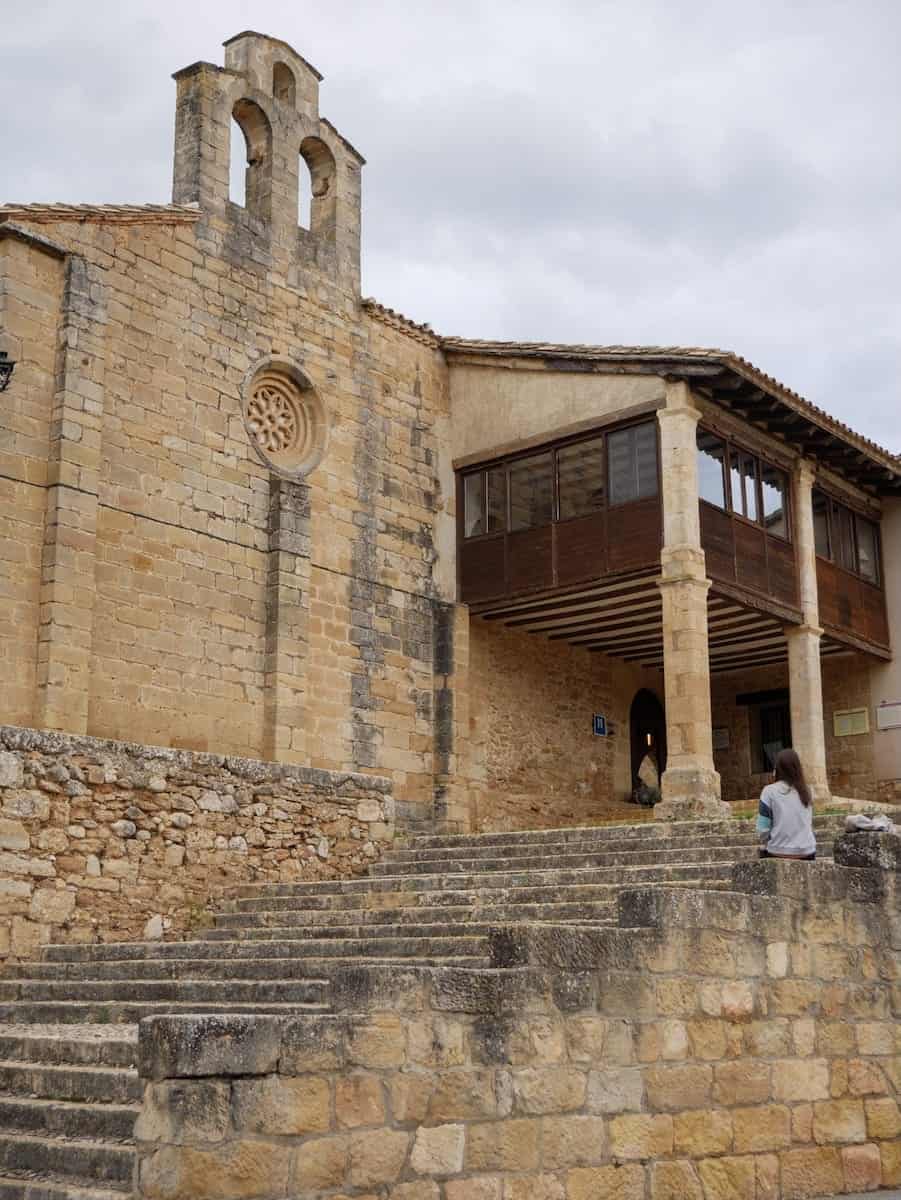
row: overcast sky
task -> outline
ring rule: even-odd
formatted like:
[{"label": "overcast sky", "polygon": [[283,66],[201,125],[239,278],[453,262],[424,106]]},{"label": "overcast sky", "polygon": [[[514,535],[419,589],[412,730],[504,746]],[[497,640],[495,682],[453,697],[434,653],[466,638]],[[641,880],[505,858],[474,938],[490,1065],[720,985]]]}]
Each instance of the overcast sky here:
[{"label": "overcast sky", "polygon": [[0,53],[0,109],[4,114],[0,201],[162,202],[169,199],[175,70],[199,59],[222,63],[222,40],[248,27],[285,39],[322,72],[321,110],[364,154],[363,292],[444,333],[480,337],[582,342],[719,346],[735,350],[873,439],[901,452],[901,179],[899,139],[901,6],[894,0],[755,0],[446,0],[180,0],[32,0],[21,8],[5,0]]}]

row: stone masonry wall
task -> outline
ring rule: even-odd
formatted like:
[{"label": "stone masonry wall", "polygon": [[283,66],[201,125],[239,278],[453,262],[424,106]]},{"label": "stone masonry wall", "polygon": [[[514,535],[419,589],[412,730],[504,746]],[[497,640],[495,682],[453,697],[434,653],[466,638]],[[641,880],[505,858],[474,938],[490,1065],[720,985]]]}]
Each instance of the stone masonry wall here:
[{"label": "stone masonry wall", "polygon": [[[662,676],[626,663],[474,618],[469,627],[468,689],[469,731],[461,760],[470,796],[472,831],[577,824],[604,817],[611,801],[627,801],[631,792],[631,763],[629,708],[636,692],[646,686],[662,697]],[[608,737],[593,736],[592,714],[606,714],[613,731]]]},{"label": "stone masonry wall", "polygon": [[[451,566],[437,567],[441,536],[453,557],[454,494],[449,477],[447,367],[434,335],[360,299],[359,274],[360,156],[318,113],[318,76],[295,55],[291,67],[304,82],[292,112],[272,90],[272,60],[286,53],[280,43],[249,33],[228,46],[229,70],[200,64],[178,74],[175,205],[74,209],[36,205],[4,210],[0,224],[0,284],[4,345],[19,364],[0,417],[3,512],[0,537],[0,658],[13,684],[0,697],[0,721],[201,751],[276,759],[334,771],[363,770],[390,776],[399,802],[418,816],[430,816],[434,789],[434,623],[442,606],[453,600]],[[261,363],[287,363],[308,381],[324,411],[324,457],[302,480],[280,480],[256,452],[245,421],[248,382]],[[256,164],[274,173],[271,193],[252,184],[246,209],[228,199],[228,136],[234,101],[251,98],[279,145]],[[287,155],[282,141],[308,125],[329,168],[311,230],[297,227],[297,140]]]},{"label": "stone masonry wall", "polygon": [[[875,719],[870,703],[869,666],[862,655],[854,653],[823,660],[822,669],[826,758],[830,789],[834,795],[864,800],[892,800],[888,788],[877,793],[873,753],[873,726]],[[752,772],[750,737],[750,709],[735,703],[736,695],[789,687],[788,667],[784,665],[713,675],[711,694],[713,725],[729,730],[729,747],[715,752],[715,765],[721,776],[724,800],[739,801],[755,798],[770,780],[770,774]],[[867,734],[841,737],[834,736],[834,712],[862,707],[870,712],[871,731]]]},{"label": "stone masonry wall", "polygon": [[[831,660],[827,658],[823,664],[823,695],[827,764],[830,787],[833,794],[868,800],[882,799],[877,790],[873,747],[875,716],[871,703],[869,667],[863,655],[854,653]],[[868,711],[870,728],[868,733],[841,737],[835,737],[833,715],[836,711],[863,708]]]},{"label": "stone masonry wall", "polygon": [[43,542],[47,488],[50,471],[47,452],[57,353],[57,325],[63,287],[63,256],[52,249],[38,252],[25,240],[10,236],[0,241],[0,330],[3,348],[16,360],[15,384],[4,393],[0,426],[0,670],[3,680],[2,720],[23,724],[32,724],[37,684],[37,660]]},{"label": "stone masonry wall", "polygon": [[362,873],[393,838],[394,806],[388,779],[379,778],[7,727],[0,727],[0,958],[30,958],[46,942],[89,942],[185,935],[209,921],[209,906],[223,889],[237,882],[332,878]]},{"label": "stone masonry wall", "polygon": [[267,1200],[302,1196],[311,1200],[795,1200],[901,1185],[901,997],[896,978],[901,935],[897,897],[890,872],[763,862],[737,867],[734,885],[749,894],[626,892],[620,902],[620,930],[533,929],[495,934],[495,970],[364,968],[333,971],[334,1014],[290,1018],[160,1017],[141,1023],[139,1067],[147,1085],[137,1129],[136,1195],[143,1200]]}]

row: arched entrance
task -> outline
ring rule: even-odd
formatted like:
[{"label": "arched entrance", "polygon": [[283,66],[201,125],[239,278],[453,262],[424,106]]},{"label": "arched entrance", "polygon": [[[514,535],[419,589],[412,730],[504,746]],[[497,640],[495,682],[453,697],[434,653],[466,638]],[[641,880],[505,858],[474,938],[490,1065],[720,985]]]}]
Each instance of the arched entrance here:
[{"label": "arched entrance", "polygon": [[656,759],[658,773],[661,778],[666,767],[667,750],[666,745],[666,726],[664,709],[658,697],[649,689],[641,689],[635,695],[630,710],[631,771],[633,792],[639,785],[639,769],[644,758],[648,751],[652,751]]}]

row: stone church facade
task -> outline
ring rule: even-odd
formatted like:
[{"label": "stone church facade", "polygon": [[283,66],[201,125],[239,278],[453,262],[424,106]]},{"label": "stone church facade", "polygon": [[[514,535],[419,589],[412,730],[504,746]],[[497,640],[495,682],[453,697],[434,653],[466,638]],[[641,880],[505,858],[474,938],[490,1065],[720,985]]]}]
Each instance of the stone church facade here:
[{"label": "stone church facade", "polygon": [[[901,613],[901,462],[734,355],[697,349],[504,344],[443,337],[360,295],[361,155],[319,112],[319,73],[282,41],[247,32],[226,42],[224,68],[201,62],[178,72],[173,198],[171,205],[8,205],[0,214],[0,344],[17,363],[0,415],[0,657],[4,678],[0,722],[12,726],[387,779],[400,823],[462,831],[588,822],[632,795],[648,747],[662,775],[661,816],[718,815],[722,799],[745,799],[759,789],[780,744],[796,745],[819,793],[895,800],[901,793],[901,672],[892,658]],[[228,199],[231,122],[239,123],[247,145],[245,204]],[[299,186],[310,192],[309,227],[298,226]]]},{"label": "stone church facade", "polygon": [[[901,611],[901,463],[733,354],[701,349],[506,344],[443,337],[360,295],[361,156],[319,113],[319,74],[282,41],[247,32],[227,42],[224,68],[201,62],[178,72],[174,192],[171,205],[12,205],[0,210],[0,348],[16,365],[0,409],[0,1194],[3,1200],[596,1200],[799,1200],[901,1187],[901,988],[898,981],[901,837],[848,831],[823,802],[831,795],[896,800],[901,796],[901,673],[893,657]],[[712,821],[760,787],[780,746],[798,747],[817,794],[818,863],[760,861],[753,821]],[[229,200],[231,123],[247,143],[244,204]],[[661,818],[636,824],[628,799],[657,782]],[[311,203],[299,225],[301,184]]]}]

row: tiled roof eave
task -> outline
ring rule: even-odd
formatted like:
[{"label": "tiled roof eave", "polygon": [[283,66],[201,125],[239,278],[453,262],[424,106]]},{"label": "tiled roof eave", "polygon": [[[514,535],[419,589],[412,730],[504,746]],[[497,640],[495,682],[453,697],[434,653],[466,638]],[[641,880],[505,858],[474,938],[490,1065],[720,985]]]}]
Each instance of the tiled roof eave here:
[{"label": "tiled roof eave", "polygon": [[99,205],[81,204],[48,203],[19,205],[9,204],[0,206],[0,222],[14,220],[40,224],[62,222],[121,224],[179,224],[196,222],[202,215],[199,205],[153,204],[138,205],[116,204]]},{"label": "tiled roof eave", "polygon": [[765,393],[786,406],[804,422],[845,443],[887,471],[898,476],[901,484],[901,458],[852,429],[737,354],[714,348],[671,346],[594,346],[583,344],[492,342],[450,337],[440,339],[442,348],[448,355],[570,360],[614,364],[659,365],[662,369],[682,365],[693,371],[708,366],[712,374],[729,371],[761,389]]}]

